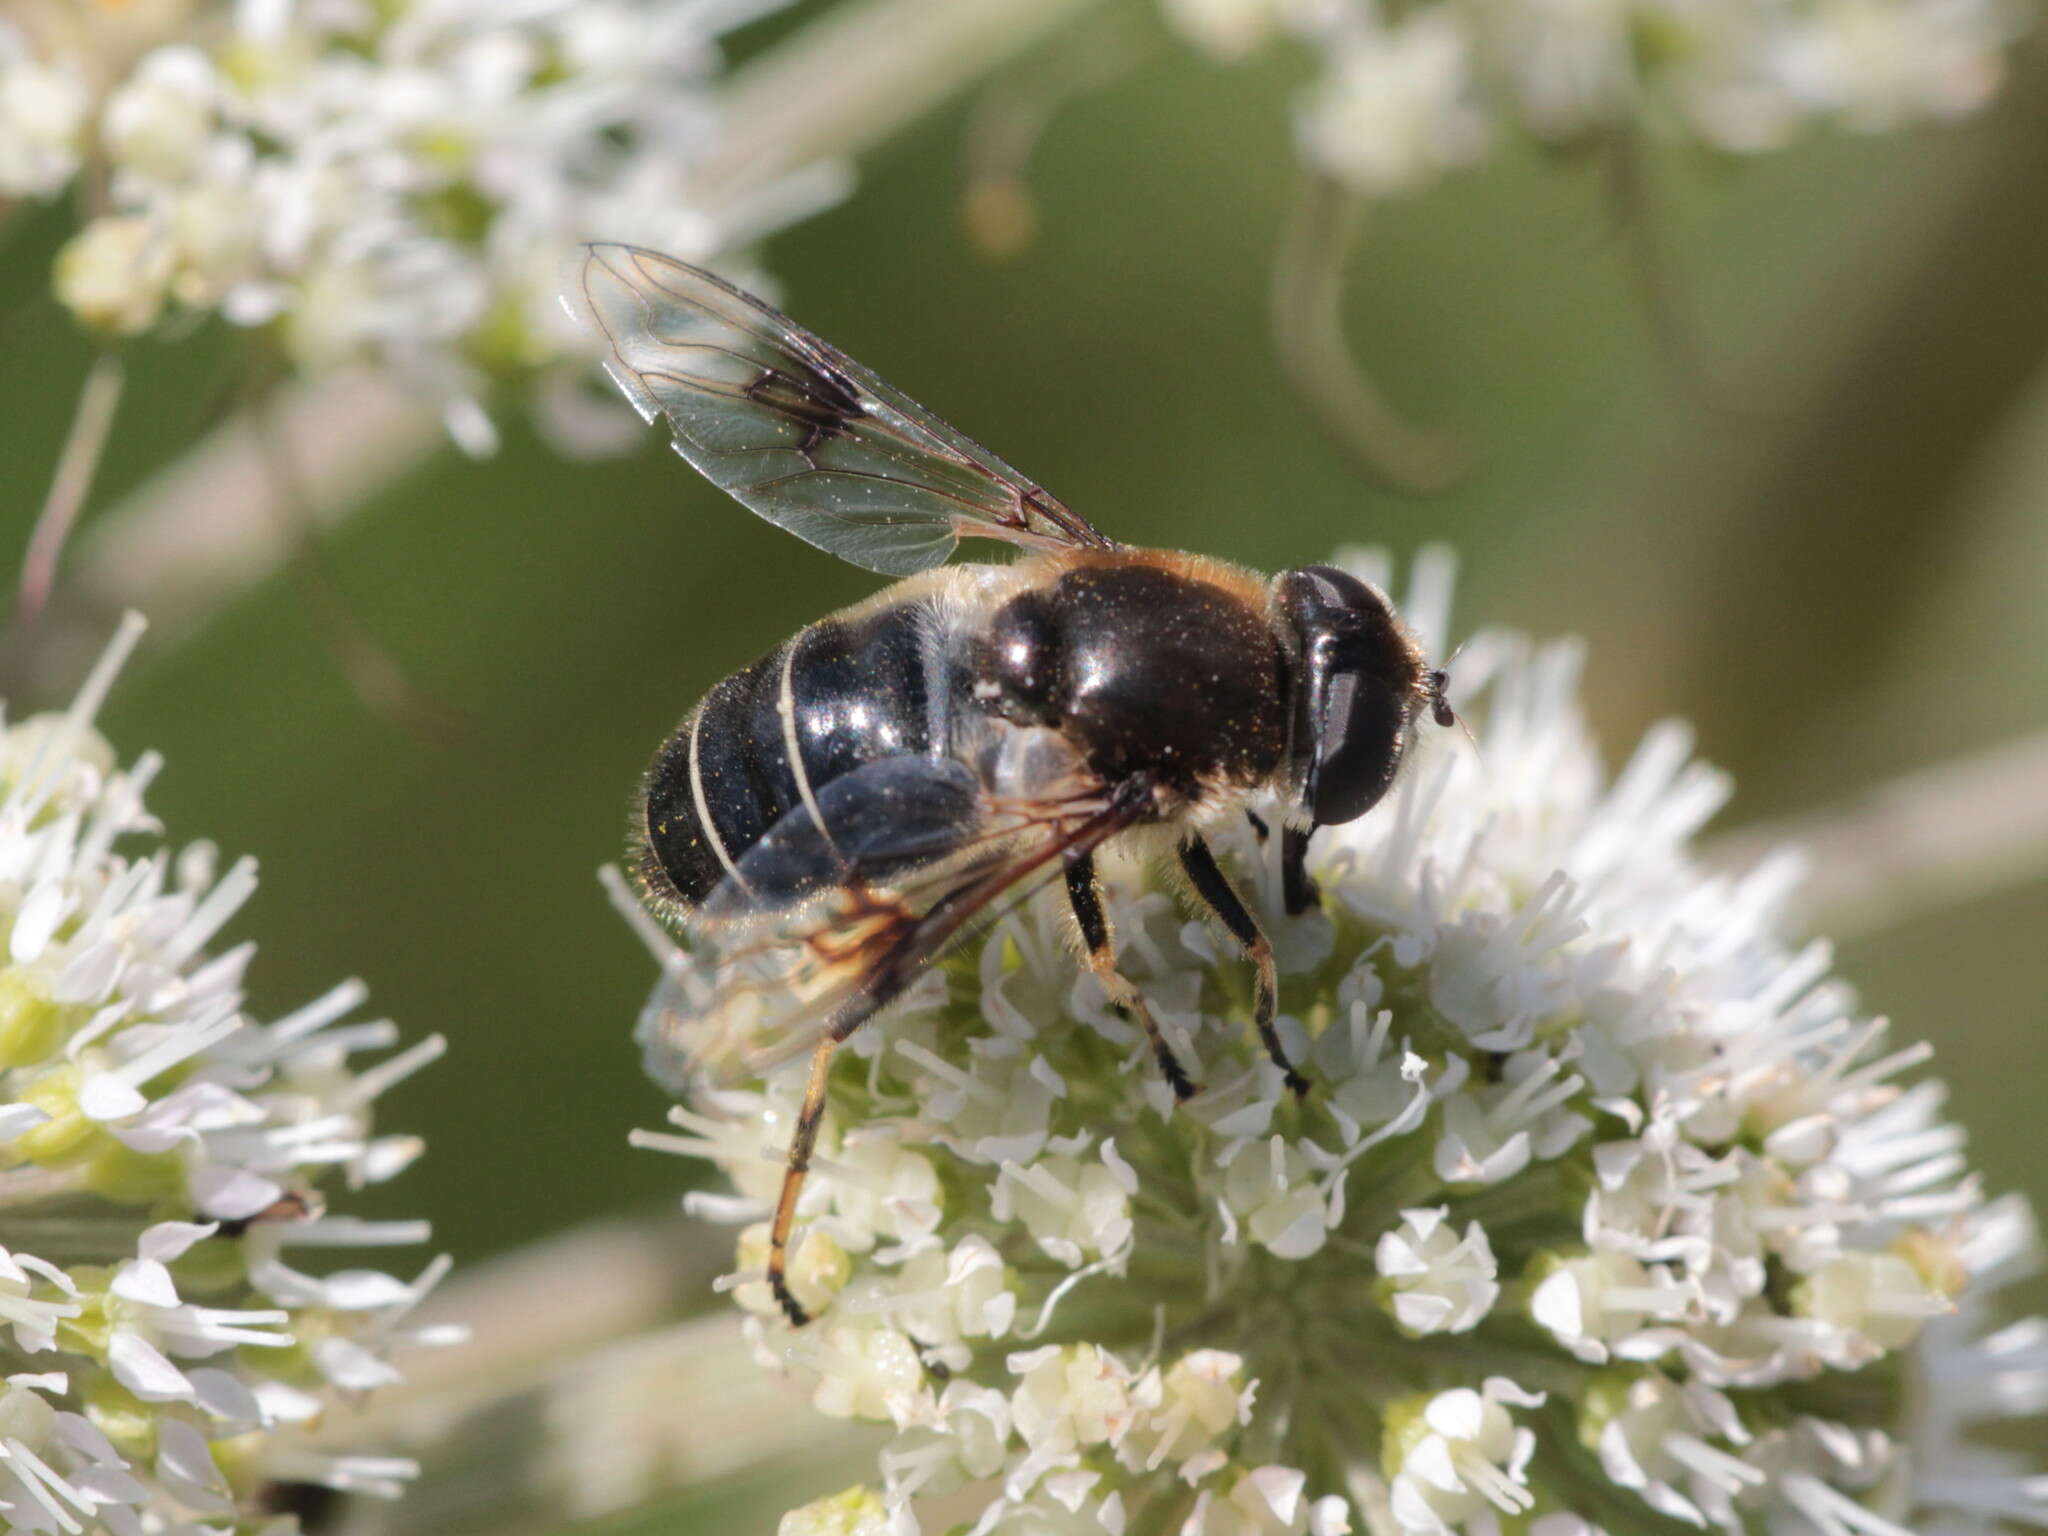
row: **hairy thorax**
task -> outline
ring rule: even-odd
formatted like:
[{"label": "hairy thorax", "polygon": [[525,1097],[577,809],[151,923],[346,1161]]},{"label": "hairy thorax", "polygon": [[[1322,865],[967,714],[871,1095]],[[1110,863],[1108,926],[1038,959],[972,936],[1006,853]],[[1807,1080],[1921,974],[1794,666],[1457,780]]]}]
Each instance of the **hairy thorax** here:
[{"label": "hairy thorax", "polygon": [[1143,774],[1159,791],[1161,812],[1197,805],[1217,789],[1254,787],[1277,773],[1286,749],[1286,656],[1270,618],[1265,584],[1240,568],[1169,551],[1080,552],[1030,564],[1041,567],[995,610],[968,663],[981,706],[1015,725],[1043,727],[1061,735],[1096,777],[1113,785]]}]

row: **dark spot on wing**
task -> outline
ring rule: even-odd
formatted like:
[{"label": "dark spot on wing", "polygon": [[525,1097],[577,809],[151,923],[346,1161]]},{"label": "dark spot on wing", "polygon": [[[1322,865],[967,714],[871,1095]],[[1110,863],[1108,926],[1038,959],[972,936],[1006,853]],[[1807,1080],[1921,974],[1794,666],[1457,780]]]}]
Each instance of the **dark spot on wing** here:
[{"label": "dark spot on wing", "polygon": [[769,367],[742,390],[744,397],[804,425],[808,431],[798,451],[807,456],[825,442],[845,434],[850,423],[865,413],[861,400],[848,380],[827,368],[795,373]]}]

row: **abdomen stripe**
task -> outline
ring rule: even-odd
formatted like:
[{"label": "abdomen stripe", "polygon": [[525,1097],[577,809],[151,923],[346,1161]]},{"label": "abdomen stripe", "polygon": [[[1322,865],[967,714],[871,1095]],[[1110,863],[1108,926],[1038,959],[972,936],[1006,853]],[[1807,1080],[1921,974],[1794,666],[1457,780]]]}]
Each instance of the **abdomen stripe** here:
[{"label": "abdomen stripe", "polygon": [[946,664],[925,603],[906,600],[818,622],[750,666],[716,684],[658,754],[646,780],[645,871],[650,882],[690,906],[700,905],[724,878],[739,879],[738,864],[772,825],[799,805],[819,819],[818,795],[838,777],[877,759],[944,751],[947,711]]}]

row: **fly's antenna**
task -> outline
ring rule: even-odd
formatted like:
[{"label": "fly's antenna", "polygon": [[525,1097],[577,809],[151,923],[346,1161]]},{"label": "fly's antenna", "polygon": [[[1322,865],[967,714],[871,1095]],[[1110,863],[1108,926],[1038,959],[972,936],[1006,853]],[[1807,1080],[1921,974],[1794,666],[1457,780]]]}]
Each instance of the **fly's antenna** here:
[{"label": "fly's antenna", "polygon": [[1449,728],[1455,726],[1461,730],[1477,754],[1479,745],[1476,737],[1466,722],[1457,714],[1448,697],[1450,673],[1466,645],[1462,640],[1442,667],[1429,671],[1426,678],[1426,692],[1434,721],[1439,727]]},{"label": "fly's antenna", "polygon": [[1427,673],[1426,690],[1434,721],[1440,727],[1449,728],[1459,723],[1458,718],[1447,697],[1448,673],[1446,669],[1436,669]]}]

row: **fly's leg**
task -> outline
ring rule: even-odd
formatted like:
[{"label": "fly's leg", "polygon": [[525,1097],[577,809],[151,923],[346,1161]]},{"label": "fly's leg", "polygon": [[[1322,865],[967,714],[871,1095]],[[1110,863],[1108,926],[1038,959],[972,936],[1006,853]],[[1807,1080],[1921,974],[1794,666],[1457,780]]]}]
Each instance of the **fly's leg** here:
[{"label": "fly's leg", "polygon": [[[1281,869],[1285,910],[1289,916],[1298,916],[1317,907],[1322,899],[1319,885],[1306,870],[1306,855],[1314,828],[1283,825],[1281,841]],[[1267,842],[1270,830],[1266,820],[1248,809],[1244,814],[1259,843],[1263,846]]]},{"label": "fly's leg", "polygon": [[1200,1091],[1177,1058],[1139,992],[1116,968],[1110,925],[1102,905],[1100,887],[1091,854],[1069,862],[1065,870],[1069,899],[1080,930],[1086,964],[1097,978],[1119,1018],[1136,1018],[1145,1031],[1160,1070],[1179,1102],[1184,1102]]},{"label": "fly's leg", "polygon": [[1287,826],[1282,829],[1282,873],[1284,906],[1289,916],[1298,916],[1317,907],[1321,898],[1319,886],[1306,870],[1305,862],[1312,829]]},{"label": "fly's leg", "polygon": [[829,1013],[815,1052],[770,1233],[767,1281],[792,1326],[803,1326],[811,1316],[790,1290],[786,1279],[787,1253],[798,1199],[809,1167],[825,1102],[830,1063],[836,1047],[893,1001],[962,928],[995,901],[1056,860],[1066,861],[1070,894],[1090,940],[1091,964],[1137,1008],[1175,1093],[1184,1099],[1195,1091],[1134,991],[1116,975],[1089,854],[1097,845],[1130,825],[1149,801],[1153,790],[1145,776],[1135,775],[1119,784],[1109,804],[1061,818],[1057,804],[1043,807],[1042,823],[1051,835],[1007,861],[973,872],[916,915],[901,898],[851,887],[836,921],[807,940],[826,966],[851,966],[863,980],[847,999]]},{"label": "fly's leg", "polygon": [[793,1327],[803,1327],[813,1319],[790,1289],[786,1277],[788,1248],[798,1202],[810,1165],[826,1103],[830,1064],[837,1047],[899,995],[915,971],[890,957],[881,962],[867,984],[831,1014],[812,1054],[806,1087],[788,1152],[785,1175],[771,1225],[766,1277],[771,1291]]},{"label": "fly's leg", "polygon": [[793,1326],[802,1327],[812,1319],[809,1313],[793,1295],[786,1281],[787,1249],[798,1199],[807,1175],[825,1105],[830,1062],[840,1040],[835,1030],[821,1037],[813,1053],[806,1090],[788,1152],[786,1171],[771,1228],[766,1276],[775,1298]]},{"label": "fly's leg", "polygon": [[1311,1084],[1289,1062],[1274,1025],[1277,1008],[1277,971],[1270,943],[1223,873],[1204,839],[1192,834],[1180,844],[1179,858],[1195,892],[1236,940],[1257,969],[1254,1020],[1268,1056],[1282,1071],[1288,1087],[1299,1097],[1306,1094]]}]

